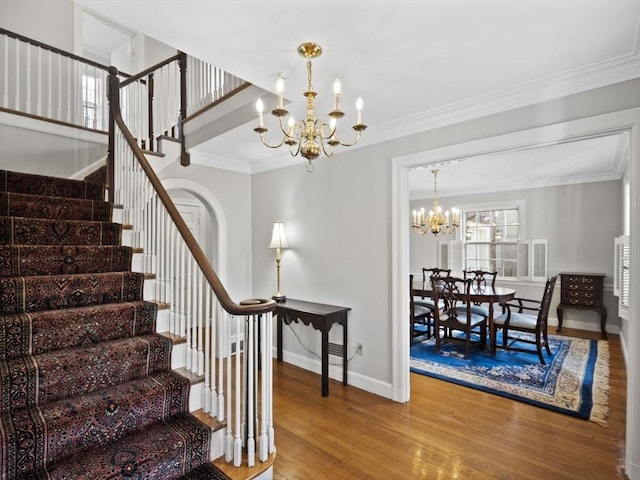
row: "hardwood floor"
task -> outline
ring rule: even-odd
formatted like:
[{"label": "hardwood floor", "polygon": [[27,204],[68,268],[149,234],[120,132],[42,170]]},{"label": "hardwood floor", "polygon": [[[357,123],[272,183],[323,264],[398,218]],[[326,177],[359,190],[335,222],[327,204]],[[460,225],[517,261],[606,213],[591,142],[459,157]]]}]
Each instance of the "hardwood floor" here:
[{"label": "hardwood floor", "polygon": [[[594,423],[416,374],[411,374],[411,401],[403,405],[331,379],[329,398],[320,397],[320,376],[286,363],[274,363],[274,410],[277,453],[274,466],[274,480],[430,479],[447,480],[501,479],[505,480],[624,479],[624,453],[626,394],[626,376],[619,337],[610,334],[610,388],[608,429]],[[562,334],[594,338],[599,338],[599,334],[565,329]]]}]

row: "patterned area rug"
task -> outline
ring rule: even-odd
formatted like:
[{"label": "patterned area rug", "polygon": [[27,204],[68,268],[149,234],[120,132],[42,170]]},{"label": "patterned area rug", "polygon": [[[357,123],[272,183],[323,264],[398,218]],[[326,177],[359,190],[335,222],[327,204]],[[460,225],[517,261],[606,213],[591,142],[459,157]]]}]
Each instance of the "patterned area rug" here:
[{"label": "patterned area rug", "polygon": [[464,345],[441,343],[440,353],[435,353],[434,339],[418,341],[411,346],[411,371],[508,398],[576,417],[593,421],[607,427],[609,382],[609,351],[608,342],[555,335],[550,335],[549,340],[552,356],[545,355],[546,365],[540,365],[537,355],[503,350],[498,349],[496,356],[492,358],[487,350],[473,349],[468,359],[464,360]]}]

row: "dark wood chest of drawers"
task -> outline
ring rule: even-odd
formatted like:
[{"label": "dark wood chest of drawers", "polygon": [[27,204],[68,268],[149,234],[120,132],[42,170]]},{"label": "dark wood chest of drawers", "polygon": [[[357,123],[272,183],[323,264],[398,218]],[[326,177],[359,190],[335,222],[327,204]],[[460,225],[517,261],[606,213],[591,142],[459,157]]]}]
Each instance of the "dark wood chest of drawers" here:
[{"label": "dark wood chest of drawers", "polygon": [[561,301],[557,308],[558,322],[559,320],[558,331],[562,330],[563,317],[564,309],[570,308],[581,309],[588,309],[597,311],[601,317],[601,330],[604,338],[606,338],[606,328],[607,312],[603,302],[604,279],[606,275],[599,273],[591,273],[565,272],[560,274],[561,280]]}]

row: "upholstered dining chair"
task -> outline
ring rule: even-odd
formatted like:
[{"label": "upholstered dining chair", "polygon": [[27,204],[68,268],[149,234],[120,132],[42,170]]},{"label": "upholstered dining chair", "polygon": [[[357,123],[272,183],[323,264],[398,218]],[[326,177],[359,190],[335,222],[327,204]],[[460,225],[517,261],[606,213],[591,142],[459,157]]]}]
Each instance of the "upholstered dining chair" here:
[{"label": "upholstered dining chair", "polygon": [[[478,343],[482,349],[486,345],[487,324],[486,317],[471,312],[470,291],[472,280],[448,276],[437,279],[431,279],[434,302],[443,302],[443,309],[434,309],[433,313],[435,322],[435,351],[439,353],[440,345],[443,341],[462,343],[466,346],[464,358],[468,358],[471,344]],[[472,333],[479,328],[479,340],[472,340]],[[455,332],[464,332],[463,337],[458,336]]]},{"label": "upholstered dining chair", "polygon": [[[485,288],[488,286],[495,289],[495,284],[498,273],[497,271],[487,271],[479,269],[481,270],[463,270],[463,279],[472,279],[472,287],[479,288]],[[482,315],[488,318],[489,314],[489,310],[488,305],[484,305],[478,301],[472,304],[471,310],[474,313]]]},{"label": "upholstered dining chair", "polygon": [[[543,354],[542,347],[546,349],[547,354],[551,354],[548,342],[547,322],[549,310],[556,281],[556,276],[551,276],[546,282],[541,301],[522,298],[515,298],[511,302],[504,304],[506,312],[493,320],[491,337],[494,343],[490,346],[493,354],[497,348],[514,350],[529,353],[537,353],[542,365],[546,364]],[[502,341],[500,346],[496,340],[497,330],[502,330]],[[518,346],[519,343],[531,344],[535,345],[535,349]],[[510,335],[510,332],[522,332],[526,335]]]},{"label": "upholstered dining chair", "polygon": [[415,294],[413,287],[414,275],[410,274],[410,280],[409,284],[410,288],[410,345],[414,338],[422,335],[426,333],[428,339],[430,339],[431,335],[433,320],[431,307],[424,302],[427,300],[433,305],[432,299],[428,297],[424,297]]}]

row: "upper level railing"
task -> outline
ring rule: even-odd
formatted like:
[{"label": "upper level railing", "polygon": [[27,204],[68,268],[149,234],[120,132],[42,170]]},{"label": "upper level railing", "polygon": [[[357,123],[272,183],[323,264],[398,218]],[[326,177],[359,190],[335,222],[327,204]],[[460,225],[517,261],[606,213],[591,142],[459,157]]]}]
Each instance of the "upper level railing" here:
[{"label": "upper level railing", "polygon": [[53,121],[94,130],[106,131],[108,127],[108,105],[106,99],[106,87],[108,72],[108,67],[54,47],[0,28],[0,107],[4,109],[44,118]]},{"label": "upper level railing", "polygon": [[[106,88],[109,67],[10,31],[0,28],[0,108],[83,128],[102,131],[109,130],[109,114]],[[125,88],[121,96],[123,117],[134,137],[143,150],[157,150],[156,138],[161,135],[168,135],[179,139],[182,143],[181,165],[189,165],[189,156],[184,146],[182,123],[186,118],[220,100],[247,83],[243,80],[217,67],[182,53],[176,55],[133,76],[122,72],[118,74]]]}]

